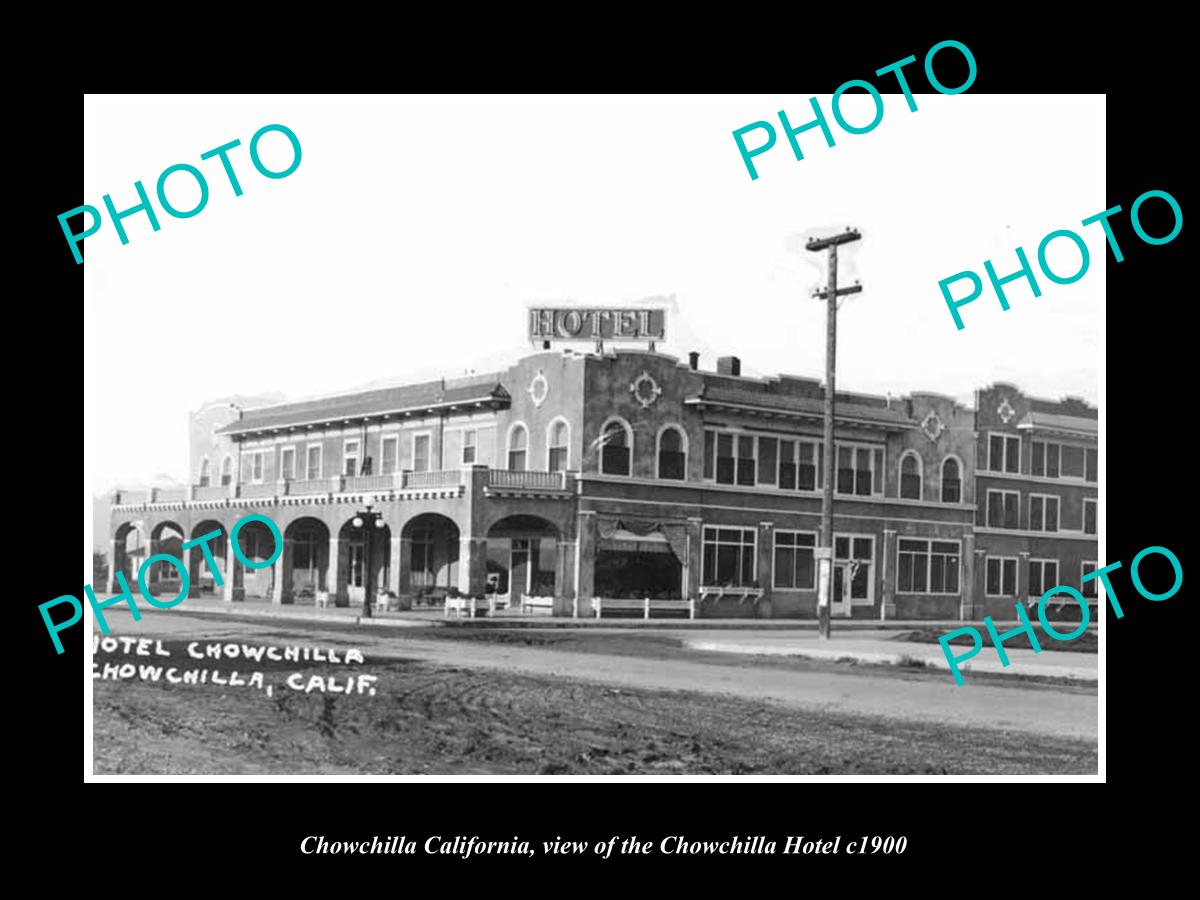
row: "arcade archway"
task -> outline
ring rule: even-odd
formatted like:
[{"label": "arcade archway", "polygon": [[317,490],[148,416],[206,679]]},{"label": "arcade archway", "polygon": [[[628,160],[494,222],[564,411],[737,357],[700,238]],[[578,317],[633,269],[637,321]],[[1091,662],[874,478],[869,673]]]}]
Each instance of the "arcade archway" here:
[{"label": "arcade archway", "polygon": [[426,598],[443,597],[459,583],[460,531],[457,524],[447,516],[435,513],[424,513],[407,521],[402,529],[400,555],[399,594],[410,595],[419,603]]},{"label": "arcade archway", "polygon": [[531,515],[514,515],[499,520],[490,527],[487,537],[487,547],[485,592],[494,595],[499,603],[511,607],[519,606],[523,596],[556,596],[561,592],[557,577],[558,563],[558,529],[550,522],[540,517]]}]

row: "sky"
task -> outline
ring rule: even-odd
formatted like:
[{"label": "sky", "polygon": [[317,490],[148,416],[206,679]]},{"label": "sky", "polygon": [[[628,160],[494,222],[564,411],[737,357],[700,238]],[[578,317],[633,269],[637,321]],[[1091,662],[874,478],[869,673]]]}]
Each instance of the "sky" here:
[{"label": "sky", "polygon": [[[499,369],[533,349],[525,337],[527,306],[544,304],[623,305],[657,300],[668,307],[667,340],[657,349],[682,357],[696,349],[706,369],[722,354],[741,357],[744,374],[824,376],[825,309],[810,293],[824,282],[825,256],[803,250],[805,236],[856,227],[864,236],[842,252],[841,282],[861,279],[863,292],[845,299],[838,314],[838,389],[871,393],[933,391],[969,400],[975,387],[1010,381],[1036,396],[1098,399],[1103,366],[1104,235],[1081,220],[1105,208],[1105,97],[972,95],[917,94],[913,113],[900,95],[883,95],[884,118],[868,135],[845,134],[832,120],[829,95],[817,95],[837,142],[830,149],[815,128],[798,136],[805,159],[795,160],[776,115],[782,108],[795,126],[812,118],[807,93],[703,96],[86,96],[84,202],[102,209],[106,193],[119,211],[137,204],[134,182],[141,179],[160,219],[157,233],[141,212],[123,220],[130,242],[122,246],[109,218],[85,243],[85,486],[95,490],[167,477],[188,482],[187,413],[214,398],[238,394],[329,395],[371,383],[410,381]],[[1053,284],[1036,272],[1043,295],[1034,299],[1024,281],[1009,284],[1007,312],[986,285],[983,262],[990,258],[1001,276],[1017,271],[1020,245],[1036,268],[1037,244],[1051,231],[1066,228],[1084,237],[1092,259],[1087,274],[1070,286]],[[166,216],[154,194],[159,174],[178,162],[199,167],[209,185],[208,205],[191,219]],[[303,148],[300,166],[284,179],[263,178],[249,161],[249,139],[263,125],[290,127]],[[937,283],[967,269],[985,278],[985,293],[961,310],[966,328],[957,331]],[[775,123],[776,146],[754,159],[759,179],[750,179],[731,132],[760,119]],[[293,159],[286,137],[270,132],[259,144],[264,165],[282,171]],[[217,159],[201,161],[200,154],[236,139],[242,143],[228,154],[244,193],[236,197]],[[200,192],[186,173],[168,179],[167,196],[178,209],[192,208]],[[1058,239],[1047,254],[1052,270],[1068,275],[1079,268],[1078,250]],[[846,94],[841,109],[852,124],[872,119],[871,100]],[[112,440],[114,421],[128,439]]]}]

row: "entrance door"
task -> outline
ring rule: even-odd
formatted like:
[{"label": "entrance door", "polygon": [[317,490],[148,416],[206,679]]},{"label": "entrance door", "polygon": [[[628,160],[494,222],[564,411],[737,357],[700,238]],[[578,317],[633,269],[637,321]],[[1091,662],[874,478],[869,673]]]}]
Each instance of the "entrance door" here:
[{"label": "entrance door", "polygon": [[834,570],[833,591],[831,610],[831,615],[838,617],[851,617],[851,581],[848,564],[842,563],[837,563]]},{"label": "entrance door", "polygon": [[363,605],[365,596],[364,585],[364,577],[365,547],[361,541],[352,541],[348,545],[347,595],[350,605]]},{"label": "entrance door", "polygon": [[509,579],[509,597],[508,604],[510,608],[518,608],[529,587],[531,543],[530,539],[512,539],[511,544]]}]

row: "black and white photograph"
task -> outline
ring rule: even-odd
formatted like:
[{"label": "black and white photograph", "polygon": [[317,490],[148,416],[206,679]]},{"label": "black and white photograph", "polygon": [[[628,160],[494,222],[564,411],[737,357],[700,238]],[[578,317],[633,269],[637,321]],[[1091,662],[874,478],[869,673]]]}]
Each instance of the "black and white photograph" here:
[{"label": "black and white photograph", "polygon": [[90,570],[81,624],[58,631],[69,605],[43,612],[53,641],[85,642],[88,780],[261,778],[638,779],[1032,776],[1101,781],[1105,525],[1105,296],[1111,245],[1107,209],[1105,95],[975,93],[961,50],[940,48],[929,83],[925,47],[913,47],[907,94],[891,73],[842,93],[678,95],[85,95],[84,205],[64,222],[64,254],[83,253]]}]

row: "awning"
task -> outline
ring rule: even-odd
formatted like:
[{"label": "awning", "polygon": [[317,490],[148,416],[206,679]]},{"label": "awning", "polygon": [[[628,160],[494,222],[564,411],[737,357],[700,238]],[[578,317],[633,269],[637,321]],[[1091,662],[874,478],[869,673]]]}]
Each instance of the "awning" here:
[{"label": "awning", "polygon": [[598,543],[598,549],[602,550],[635,553],[660,553],[673,554],[670,544],[666,536],[660,531],[653,531],[641,535],[620,526],[610,532],[601,534]]}]

